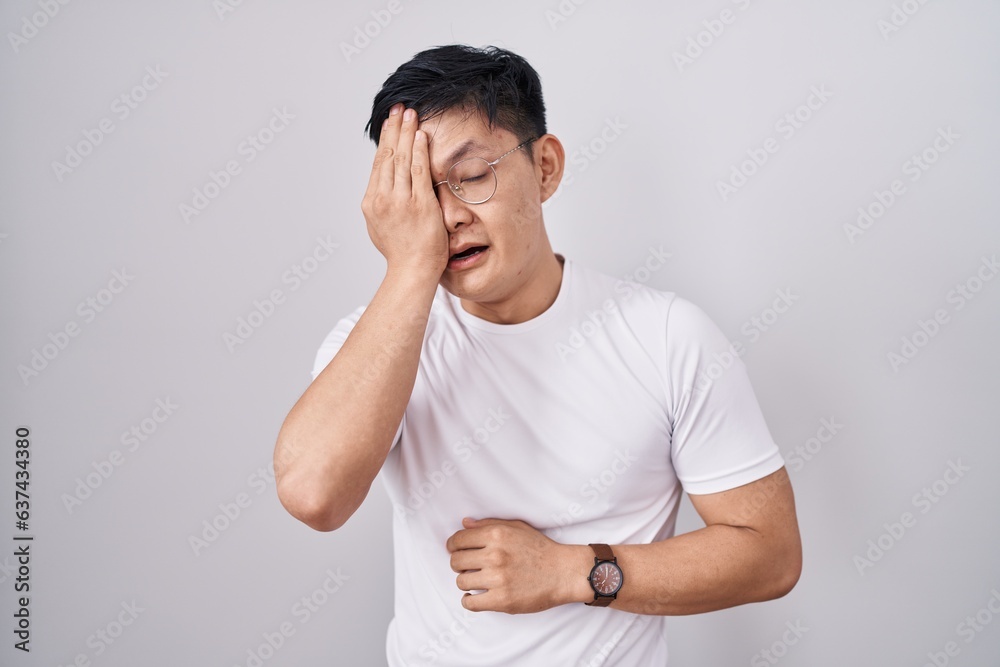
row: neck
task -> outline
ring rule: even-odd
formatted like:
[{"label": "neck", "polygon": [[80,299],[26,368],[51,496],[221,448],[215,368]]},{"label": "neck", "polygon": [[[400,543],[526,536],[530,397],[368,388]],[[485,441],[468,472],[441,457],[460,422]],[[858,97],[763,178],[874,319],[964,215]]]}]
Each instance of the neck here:
[{"label": "neck", "polygon": [[532,319],[544,312],[555,302],[561,287],[564,261],[554,253],[547,252],[543,261],[536,265],[534,272],[523,280],[520,287],[516,289],[511,297],[503,301],[490,303],[461,300],[462,308],[467,312],[487,321],[499,324],[518,324]]}]

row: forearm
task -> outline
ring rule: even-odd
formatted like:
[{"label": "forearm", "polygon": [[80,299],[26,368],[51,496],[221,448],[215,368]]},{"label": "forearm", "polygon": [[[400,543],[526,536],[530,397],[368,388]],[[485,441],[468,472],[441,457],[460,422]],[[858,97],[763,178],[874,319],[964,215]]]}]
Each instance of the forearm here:
[{"label": "forearm", "polygon": [[[714,494],[689,495],[706,528],[650,544],[612,545],[615,558],[623,573],[622,584],[610,607],[634,613],[656,615],[682,615],[706,612],[780,597],[788,593],[798,580],[803,559],[791,483],[784,467],[756,481]],[[595,564],[595,551],[588,545],[559,544],[524,521],[486,517],[482,519],[463,518],[463,527],[446,540],[452,570],[459,574],[455,584],[463,591],[481,591],[461,598],[464,607],[473,611],[501,611],[509,613],[533,613],[560,605],[594,602],[595,592],[587,578]],[[595,535],[594,543],[604,541]]]},{"label": "forearm", "polygon": [[413,389],[426,325],[437,282],[435,278],[415,272],[389,271],[367,308],[330,364],[320,373],[291,410],[280,430],[274,454],[279,499],[292,514],[318,530],[333,530],[343,524],[361,504],[385,459]]},{"label": "forearm", "polygon": [[[696,531],[650,544],[612,545],[613,550],[624,573],[624,583],[611,607],[635,613],[661,615],[683,615],[707,612],[781,597],[793,587],[798,577],[800,556],[798,542],[778,545],[751,528],[722,525],[712,525]],[[572,589],[567,591],[569,602],[590,602],[595,595],[585,578],[594,564],[594,552],[589,546],[571,545],[569,551],[574,573]]]}]

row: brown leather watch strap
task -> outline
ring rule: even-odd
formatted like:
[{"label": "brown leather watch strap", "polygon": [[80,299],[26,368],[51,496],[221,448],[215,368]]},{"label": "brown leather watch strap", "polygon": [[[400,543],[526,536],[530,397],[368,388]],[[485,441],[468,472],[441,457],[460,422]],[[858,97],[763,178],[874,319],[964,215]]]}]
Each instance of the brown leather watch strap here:
[{"label": "brown leather watch strap", "polygon": [[610,606],[611,602],[615,600],[615,597],[607,596],[595,596],[595,601],[584,603],[589,606],[604,607]]},{"label": "brown leather watch strap", "polygon": [[616,561],[613,551],[609,545],[605,544],[590,544],[589,546],[592,548],[597,558],[601,561]]},{"label": "brown leather watch strap", "polygon": [[[595,554],[595,567],[599,562],[608,561],[616,563],[616,558],[610,546],[606,544],[589,544]],[[616,595],[612,596],[601,596],[595,592],[595,600],[585,603],[587,606],[607,607],[616,599]]]}]

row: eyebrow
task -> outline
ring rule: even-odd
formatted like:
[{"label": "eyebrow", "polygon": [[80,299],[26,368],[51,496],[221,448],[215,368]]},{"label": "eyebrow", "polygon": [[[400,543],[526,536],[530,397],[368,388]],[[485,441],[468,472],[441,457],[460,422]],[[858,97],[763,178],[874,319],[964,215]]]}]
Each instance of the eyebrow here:
[{"label": "eyebrow", "polygon": [[478,149],[483,152],[489,148],[473,139],[467,139],[454,150],[449,156],[445,162],[448,169],[453,164],[466,155],[473,149]]}]

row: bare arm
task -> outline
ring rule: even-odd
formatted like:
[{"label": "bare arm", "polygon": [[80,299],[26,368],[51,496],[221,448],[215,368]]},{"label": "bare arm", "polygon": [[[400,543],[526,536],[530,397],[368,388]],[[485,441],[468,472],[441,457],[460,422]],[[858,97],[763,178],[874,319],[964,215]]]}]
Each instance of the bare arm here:
[{"label": "bare arm", "polygon": [[424,332],[436,284],[410,274],[387,274],[380,288],[333,360],[316,378],[288,414],[279,434],[274,456],[279,499],[292,515],[319,531],[339,528],[359,508],[388,453],[414,384]]},{"label": "bare arm", "polygon": [[[649,545],[621,545],[613,548],[628,579],[611,607],[637,613],[679,615],[701,613],[780,597],[788,593],[798,581],[802,562],[801,545],[791,485],[786,470],[782,469],[760,480],[722,493],[689,496],[694,507],[706,524],[704,528]],[[589,554],[588,572],[594,561],[592,549],[585,547]],[[593,600],[593,590],[586,584],[586,600]]]},{"label": "bare arm", "polygon": [[[706,524],[705,528],[650,544],[612,545],[613,550],[624,573],[624,584],[610,607],[639,614],[678,615],[700,613],[784,596],[796,585],[801,569],[801,545],[790,482],[784,467],[761,480],[720,493],[690,497]],[[537,612],[561,604],[591,602],[595,596],[586,578],[594,564],[594,552],[588,545],[567,545],[556,543],[524,522],[487,519],[468,523],[448,540],[452,569],[458,573],[457,585],[460,590],[484,590],[488,592],[462,597],[463,606],[473,611],[492,610],[519,613]]]},{"label": "bare arm", "polygon": [[363,502],[392,445],[392,439],[401,420],[414,385],[423,338],[436,287],[448,261],[449,238],[431,183],[426,134],[416,132],[417,120],[409,114],[395,113],[384,124],[367,191],[362,204],[372,242],[387,259],[387,272],[381,286],[333,360],[314,380],[286,417],[275,446],[274,459],[279,500],[291,514],[313,528],[329,532],[342,526]]}]

